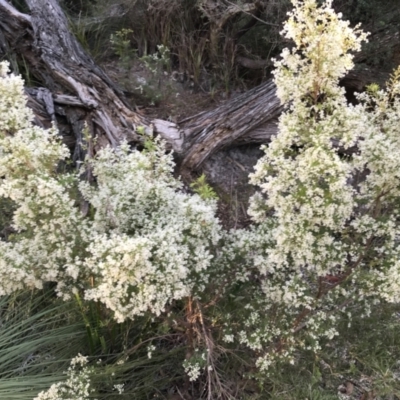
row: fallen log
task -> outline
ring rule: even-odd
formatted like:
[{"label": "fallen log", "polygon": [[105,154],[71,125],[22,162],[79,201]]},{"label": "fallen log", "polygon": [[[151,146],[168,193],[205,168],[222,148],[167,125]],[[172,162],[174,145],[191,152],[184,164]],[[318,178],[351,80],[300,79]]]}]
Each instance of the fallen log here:
[{"label": "fallen log", "polygon": [[205,112],[181,122],[181,128],[183,132],[183,167],[193,169],[199,168],[206,158],[220,149],[235,144],[241,144],[260,141],[267,142],[276,131],[276,121],[283,109],[277,96],[275,84],[271,80],[261,85],[248,91],[218,107],[217,109]]}]

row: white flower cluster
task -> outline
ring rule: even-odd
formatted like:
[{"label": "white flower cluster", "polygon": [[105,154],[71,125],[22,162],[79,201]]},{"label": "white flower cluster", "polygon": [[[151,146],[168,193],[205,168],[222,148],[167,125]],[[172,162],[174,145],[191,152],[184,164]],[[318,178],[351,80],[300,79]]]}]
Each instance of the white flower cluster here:
[{"label": "white flower cluster", "polygon": [[92,228],[95,233],[87,249],[88,254],[81,267],[95,278],[95,287],[86,289],[85,298],[102,302],[115,313],[116,321],[122,321],[128,317],[132,318],[149,310],[156,315],[160,314],[167,303],[174,299],[180,299],[195,292],[201,293],[207,284],[213,251],[221,236],[218,221],[215,217],[215,203],[205,202],[198,196],[191,196],[177,191],[180,187],[180,182],[174,179],[172,173],[172,157],[165,152],[164,145],[156,140],[156,150],[148,153],[130,152],[126,143],[116,152],[108,148],[101,151],[95,159],[90,161],[97,184],[95,188],[86,183],[81,183],[80,189],[86,199],[93,207],[95,211]]},{"label": "white flower cluster", "polygon": [[85,400],[92,399],[91,394],[93,390],[91,387],[91,376],[93,372],[87,365],[88,361],[87,358],[80,354],[71,360],[71,364],[66,373],[67,377],[66,381],[54,384],[46,391],[40,392],[33,400]]},{"label": "white flower cluster", "polygon": [[190,363],[188,362],[183,364],[185,372],[188,376],[189,377],[189,381],[195,381],[198,379],[201,374],[202,368],[199,363]]},{"label": "white flower cluster", "polygon": [[[47,131],[31,125],[32,114],[25,106],[22,79],[7,74],[7,66],[1,65],[0,94],[0,129],[0,198],[7,198],[14,202],[15,208],[12,224],[14,232],[7,240],[0,241],[0,295],[9,293],[24,286],[40,288],[47,281],[57,282],[57,292],[67,299],[75,290],[84,290],[86,300],[100,301],[114,312],[116,320],[120,322],[149,311],[159,316],[168,302],[202,292],[209,279],[210,267],[222,231],[215,216],[215,202],[202,200],[198,195],[192,196],[179,192],[182,184],[172,176],[173,163],[171,154],[166,154],[164,144],[155,139],[151,151],[130,151],[126,143],[116,150],[108,148],[102,150],[88,163],[96,179],[96,185],[78,181],[77,175],[56,174],[58,162],[68,157],[68,151],[57,139],[55,130]],[[91,217],[83,219],[76,204],[78,189],[91,206]]]},{"label": "white flower cluster", "polygon": [[318,1],[312,0],[291,0],[294,7],[293,11],[288,13],[289,17],[284,26],[282,34],[285,38],[293,40],[295,45],[292,50],[284,49],[281,55],[283,60],[274,62],[277,68],[274,73],[278,91],[278,95],[283,103],[294,102],[293,110],[304,102],[304,95],[309,96],[314,105],[317,98],[322,95],[334,98],[341,102],[340,97],[344,90],[338,86],[338,80],[344,76],[353,66],[353,56],[349,51],[357,51],[361,49],[361,42],[366,40],[367,35],[358,26],[351,28],[349,22],[341,19],[342,15],[336,13],[332,7],[332,0],[325,0],[321,7]]},{"label": "white flower cluster", "polygon": [[117,394],[122,394],[124,391],[124,384],[116,384],[112,387],[119,393]]},{"label": "white flower cluster", "polygon": [[[184,361],[183,365],[185,373],[189,376],[189,381],[196,381],[205,369],[206,365],[206,354],[198,349],[195,349],[195,351],[191,358]],[[210,371],[212,370],[212,366],[208,366],[206,370]]]},{"label": "white flower cluster", "polygon": [[74,263],[76,255],[87,242],[87,231],[86,226],[68,193],[72,189],[75,178],[69,175],[57,176],[56,169],[59,161],[68,157],[69,153],[67,148],[58,142],[56,130],[45,131],[31,124],[32,113],[25,105],[26,100],[23,94],[23,81],[18,77],[7,74],[8,68],[7,63],[1,63],[0,92],[0,183],[0,198],[10,199],[15,205],[12,227],[14,232],[9,241],[0,241],[0,295],[8,294],[24,286],[41,288],[44,281],[55,281],[60,283],[60,288],[69,283],[69,274],[67,266]]},{"label": "white flower cluster", "polygon": [[[270,253],[266,263],[275,271],[289,266],[298,271],[305,264],[322,276],[344,262],[343,248],[334,238],[336,233],[341,232],[352,213],[354,205],[354,189],[347,184],[352,171],[349,163],[341,158],[333,147],[332,139],[337,140],[340,145],[347,149],[358,138],[358,111],[347,105],[343,89],[338,86],[338,79],[352,67],[351,56],[346,53],[350,50],[358,50],[365,35],[353,30],[333,12],[329,1],[319,9],[315,0],[307,0],[303,2],[293,1],[295,8],[284,28],[285,36],[294,40],[297,46],[290,52],[286,49],[282,54],[282,60],[276,63],[275,79],[279,96],[284,103],[290,102],[289,110],[280,117],[279,133],[266,150],[266,154],[257,164],[256,171],[251,178],[253,183],[259,185],[268,198],[264,201],[255,198],[251,205],[250,210],[255,220],[261,223],[265,218],[265,206],[274,211],[276,226],[274,231],[275,247]],[[288,295],[288,303],[292,301]]]},{"label": "white flower cluster", "polygon": [[148,359],[151,359],[152,357],[153,352],[157,349],[156,348],[154,345],[150,344],[151,345],[147,346],[147,353],[148,351],[147,355]]}]

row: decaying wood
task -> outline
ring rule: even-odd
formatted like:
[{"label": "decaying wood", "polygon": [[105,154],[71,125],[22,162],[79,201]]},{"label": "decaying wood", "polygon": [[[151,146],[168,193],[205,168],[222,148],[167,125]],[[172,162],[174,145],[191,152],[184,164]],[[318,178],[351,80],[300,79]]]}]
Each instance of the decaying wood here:
[{"label": "decaying wood", "polygon": [[251,134],[258,128],[265,127],[261,135],[266,142],[270,138],[276,124],[276,120],[283,109],[276,95],[276,86],[271,80],[242,94],[214,110],[203,113],[183,122],[181,127],[184,138],[183,150],[184,154],[183,167],[197,169],[207,157],[222,148],[233,144],[249,142],[260,136],[260,130],[252,138]]},{"label": "decaying wood", "polygon": [[[29,73],[47,88],[29,92],[30,103],[38,108],[40,103],[48,114],[45,118],[43,111],[37,114],[37,120],[46,125],[46,118],[55,122],[66,119],[79,145],[83,128],[86,124],[93,137],[102,138],[103,144],[105,138],[108,143],[115,147],[122,139],[141,140],[135,132],[138,126],[149,127],[150,123],[142,116],[131,109],[122,92],[83,49],[69,30],[67,19],[56,0],[25,0],[32,15],[21,14],[5,0],[0,0],[0,26],[2,34],[0,38],[0,51],[6,54],[12,54],[29,66]],[[75,157],[84,151],[78,148]]]}]

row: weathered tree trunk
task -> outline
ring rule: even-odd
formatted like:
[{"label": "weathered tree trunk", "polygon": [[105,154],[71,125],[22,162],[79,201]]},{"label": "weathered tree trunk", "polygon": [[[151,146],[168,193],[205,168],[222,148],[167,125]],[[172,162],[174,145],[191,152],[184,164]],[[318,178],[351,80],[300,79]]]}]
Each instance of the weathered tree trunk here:
[{"label": "weathered tree trunk", "polygon": [[212,154],[222,148],[235,144],[255,143],[268,142],[276,131],[276,120],[283,109],[276,95],[276,86],[271,80],[263,84],[236,97],[214,110],[197,115],[180,123],[184,138],[182,151],[184,156],[183,166],[192,169],[196,169]]},{"label": "weathered tree trunk", "polygon": [[[77,140],[74,158],[81,158],[83,150],[80,146],[82,131],[86,123],[93,138],[97,137],[98,146],[108,143],[115,147],[122,139],[135,140],[139,139],[135,132],[138,125],[149,128],[149,122],[138,113],[131,110],[122,92],[94,62],[69,31],[68,23],[64,14],[56,0],[25,0],[32,15],[21,14],[5,0],[0,0],[0,50],[5,54],[13,54],[29,67],[29,73],[47,89],[29,90],[30,105],[36,104],[36,110],[42,109],[41,115],[36,117],[45,125],[51,120],[55,122],[65,120],[64,128],[69,126]],[[46,122],[43,107],[48,114]]]}]

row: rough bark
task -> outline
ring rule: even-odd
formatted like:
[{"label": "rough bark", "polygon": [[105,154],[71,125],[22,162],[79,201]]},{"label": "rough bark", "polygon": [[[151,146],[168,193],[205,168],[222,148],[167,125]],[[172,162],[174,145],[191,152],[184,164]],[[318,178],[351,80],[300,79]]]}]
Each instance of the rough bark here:
[{"label": "rough bark", "polygon": [[276,88],[273,81],[269,81],[229,101],[212,111],[206,112],[180,122],[184,138],[182,151],[184,155],[183,166],[192,169],[197,169],[206,158],[220,149],[235,144],[241,144],[260,141],[267,142],[276,131],[276,120],[283,109],[276,95]]},{"label": "rough bark", "polygon": [[[50,121],[56,122],[66,120],[65,129],[69,125],[77,144],[81,143],[81,132],[86,123],[93,137],[98,137],[98,143],[116,146],[122,139],[139,140],[135,132],[138,125],[149,128],[149,122],[137,112],[132,111],[121,90],[112,82],[104,71],[96,65],[92,58],[88,55],[70,32],[67,20],[57,1],[58,0],[25,0],[32,15],[21,14],[5,0],[0,0],[0,26],[2,34],[0,38],[0,50],[5,54],[12,54],[29,66],[29,73],[47,89],[29,90],[30,104],[36,106],[38,121],[45,125]],[[78,145],[73,158],[81,158],[84,150]],[[47,111],[47,118],[43,110]]]}]

